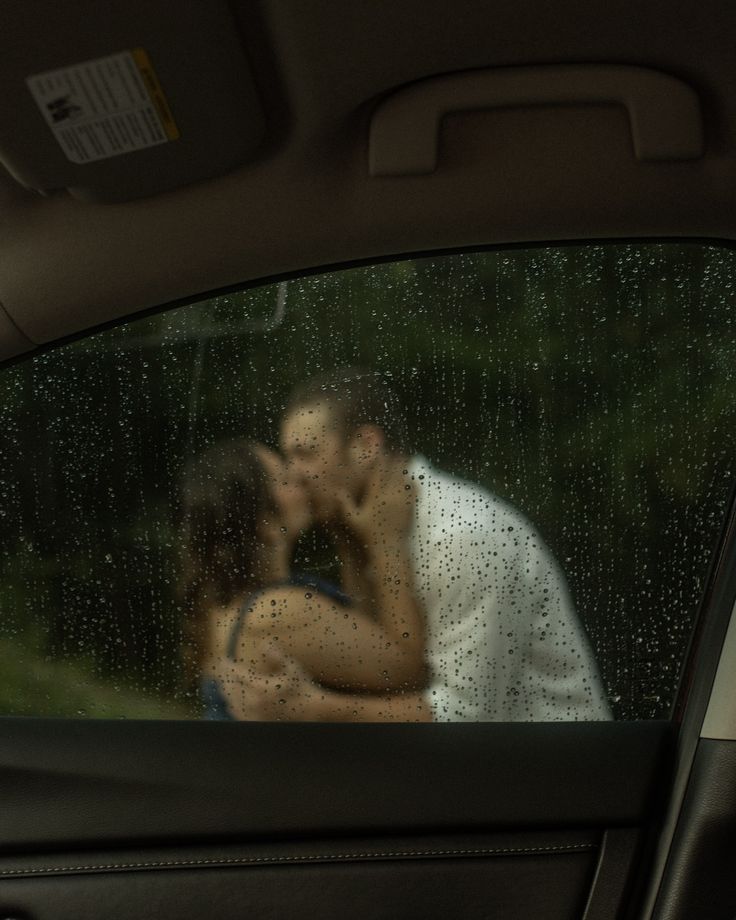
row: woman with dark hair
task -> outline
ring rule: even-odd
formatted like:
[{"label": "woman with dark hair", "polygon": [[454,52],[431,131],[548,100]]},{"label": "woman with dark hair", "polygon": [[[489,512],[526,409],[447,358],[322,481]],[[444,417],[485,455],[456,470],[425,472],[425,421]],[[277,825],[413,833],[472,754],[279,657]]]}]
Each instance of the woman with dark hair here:
[{"label": "woman with dark hair", "polygon": [[285,655],[298,661],[315,682],[340,690],[376,693],[421,687],[424,676],[424,620],[415,594],[407,538],[412,521],[413,491],[407,483],[397,481],[397,470],[377,468],[361,504],[345,509],[361,542],[366,568],[361,579],[372,587],[360,598],[349,599],[332,585],[312,578],[297,578],[290,573],[292,550],[300,529],[309,522],[306,502],[298,487],[288,480],[277,456],[263,447],[239,438],[210,447],[187,466],[183,481],[184,599],[188,614],[187,645],[189,670],[199,676],[207,719],[233,719],[223,689],[235,661],[263,672],[263,661]]}]

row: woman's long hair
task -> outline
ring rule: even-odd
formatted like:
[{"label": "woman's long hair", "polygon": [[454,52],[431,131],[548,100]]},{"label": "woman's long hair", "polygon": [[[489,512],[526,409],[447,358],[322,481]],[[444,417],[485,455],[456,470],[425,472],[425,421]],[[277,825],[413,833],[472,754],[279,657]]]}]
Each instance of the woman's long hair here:
[{"label": "woman's long hair", "polygon": [[182,561],[181,598],[185,610],[184,633],[184,664],[188,679],[192,682],[198,680],[205,651],[207,613],[215,607],[229,605],[242,596],[263,586],[258,572],[259,526],[275,509],[265,472],[251,442],[242,437],[217,443],[194,458],[187,464],[182,478],[181,509]]}]

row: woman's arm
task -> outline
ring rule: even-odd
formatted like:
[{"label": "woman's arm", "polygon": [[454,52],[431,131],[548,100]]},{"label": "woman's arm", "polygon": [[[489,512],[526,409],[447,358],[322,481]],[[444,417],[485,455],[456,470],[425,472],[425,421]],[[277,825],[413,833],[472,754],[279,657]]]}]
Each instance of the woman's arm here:
[{"label": "woman's arm", "polygon": [[[342,606],[324,595],[308,588],[286,587],[260,593],[246,614],[240,635],[237,658],[257,671],[263,669],[263,655],[268,649],[279,650],[297,660],[316,681],[339,689],[378,692],[420,687],[424,679],[423,647],[418,650],[410,637],[387,631],[380,623],[355,606]],[[401,602],[400,586],[394,584],[390,592],[393,601]],[[395,618],[400,621],[404,618],[399,614]]]}]

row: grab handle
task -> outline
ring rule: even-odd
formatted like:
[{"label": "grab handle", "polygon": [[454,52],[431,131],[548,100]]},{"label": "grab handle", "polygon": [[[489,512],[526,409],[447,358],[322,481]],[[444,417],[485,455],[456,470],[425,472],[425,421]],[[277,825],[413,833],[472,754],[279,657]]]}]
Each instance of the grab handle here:
[{"label": "grab handle", "polygon": [[372,116],[369,141],[369,171],[372,176],[414,175],[431,173],[436,169],[440,124],[443,117],[456,112],[507,107],[616,103],[625,106],[628,112],[635,155],[640,160],[698,159],[703,153],[703,132],[700,105],[696,93],[679,79],[648,68],[618,65],[576,65],[565,66],[515,67],[471,71],[429,78],[400,89],[380,103]]}]

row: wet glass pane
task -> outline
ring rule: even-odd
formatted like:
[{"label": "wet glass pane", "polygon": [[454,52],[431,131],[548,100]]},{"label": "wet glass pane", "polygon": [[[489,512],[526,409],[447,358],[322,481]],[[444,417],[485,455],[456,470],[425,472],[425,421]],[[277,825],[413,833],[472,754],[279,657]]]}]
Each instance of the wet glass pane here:
[{"label": "wet glass pane", "polygon": [[305,277],[216,298],[101,333],[6,368],[0,374],[1,461],[0,714],[148,718],[532,720],[668,718],[733,482],[735,355],[731,302],[736,264],[729,250],[693,244],[621,244],[481,252],[402,261]]}]

